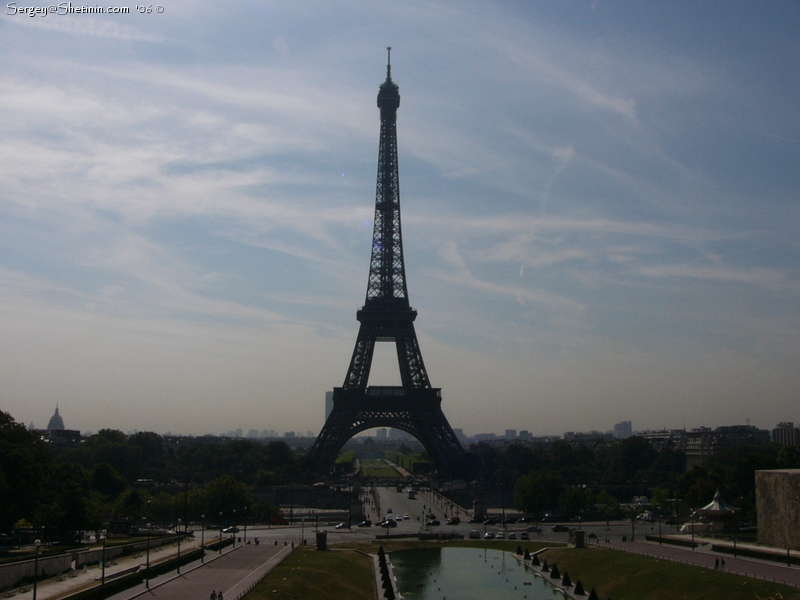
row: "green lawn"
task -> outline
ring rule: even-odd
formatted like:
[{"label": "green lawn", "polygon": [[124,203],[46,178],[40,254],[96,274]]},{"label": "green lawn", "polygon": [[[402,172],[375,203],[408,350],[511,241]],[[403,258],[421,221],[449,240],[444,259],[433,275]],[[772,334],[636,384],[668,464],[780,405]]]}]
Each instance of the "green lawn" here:
[{"label": "green lawn", "polygon": [[317,551],[314,546],[303,546],[289,556],[249,593],[245,596],[246,600],[307,600],[311,599],[328,600],[375,600],[375,583],[372,558],[353,550],[331,550],[323,552]]},{"label": "green lawn", "polygon": [[396,478],[401,475],[392,467],[386,464],[383,460],[375,459],[362,459],[361,464],[362,476],[368,478]]},{"label": "green lawn", "polygon": [[564,548],[549,550],[541,556],[546,557],[550,565],[557,561],[560,573],[568,572],[573,582],[579,578],[587,591],[595,587],[601,600],[610,597],[616,600],[754,600],[773,596],[779,592],[787,600],[800,600],[800,590],[790,587],[713,570],[602,548],[591,547],[583,549]]}]

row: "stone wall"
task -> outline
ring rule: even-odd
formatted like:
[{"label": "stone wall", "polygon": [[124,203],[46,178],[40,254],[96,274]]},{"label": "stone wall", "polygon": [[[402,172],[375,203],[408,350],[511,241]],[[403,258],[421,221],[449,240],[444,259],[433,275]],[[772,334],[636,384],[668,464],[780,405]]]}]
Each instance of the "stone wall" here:
[{"label": "stone wall", "polygon": [[800,469],[787,469],[783,470],[756,471],[756,500],[758,535],[758,542],[781,548],[789,548],[795,550],[800,550]]}]

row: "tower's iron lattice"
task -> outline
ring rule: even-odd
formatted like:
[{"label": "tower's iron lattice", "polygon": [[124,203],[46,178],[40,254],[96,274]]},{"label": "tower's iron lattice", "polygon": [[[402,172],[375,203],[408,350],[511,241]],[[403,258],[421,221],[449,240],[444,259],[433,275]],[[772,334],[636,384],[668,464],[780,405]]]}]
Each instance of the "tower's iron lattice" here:
[{"label": "tower's iron lattice", "polygon": [[[407,432],[419,440],[439,470],[451,470],[465,454],[441,408],[441,389],[432,387],[424,364],[413,324],[418,313],[409,305],[402,245],[396,125],[396,115],[400,102],[399,87],[391,80],[391,65],[388,61],[386,81],[380,85],[377,101],[381,120],[373,240],[365,305],[356,313],[360,326],[354,350],[343,386],[333,389],[333,409],[310,452],[321,472],[330,470],[340,449],[348,440],[361,431],[377,427],[393,427]],[[395,342],[402,386],[367,386],[376,342]]]}]

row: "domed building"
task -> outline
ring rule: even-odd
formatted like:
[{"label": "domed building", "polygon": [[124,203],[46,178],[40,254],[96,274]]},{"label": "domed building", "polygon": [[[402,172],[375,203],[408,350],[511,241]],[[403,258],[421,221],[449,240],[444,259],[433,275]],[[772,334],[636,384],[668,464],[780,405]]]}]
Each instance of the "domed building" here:
[{"label": "domed building", "polygon": [[48,432],[55,430],[62,430],[66,429],[62,418],[59,413],[59,409],[57,405],[54,415],[50,419],[47,428]]}]

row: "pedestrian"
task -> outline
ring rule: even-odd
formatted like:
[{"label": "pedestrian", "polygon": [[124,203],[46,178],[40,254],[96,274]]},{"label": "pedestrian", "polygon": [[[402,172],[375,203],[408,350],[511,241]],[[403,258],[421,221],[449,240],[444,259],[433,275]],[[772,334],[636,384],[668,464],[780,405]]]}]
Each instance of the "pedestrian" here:
[{"label": "pedestrian", "polygon": [[220,591],[217,596],[217,600],[224,600],[222,591]]},{"label": "pedestrian", "polygon": [[217,594],[215,590],[212,590],[212,591],[210,595],[210,600],[217,600],[218,598]]},{"label": "pedestrian", "polygon": [[715,561],[715,570],[719,570],[719,558],[716,558]]},{"label": "pedestrian", "polygon": [[724,557],[721,561],[721,568],[724,572],[725,566],[725,562]]}]

